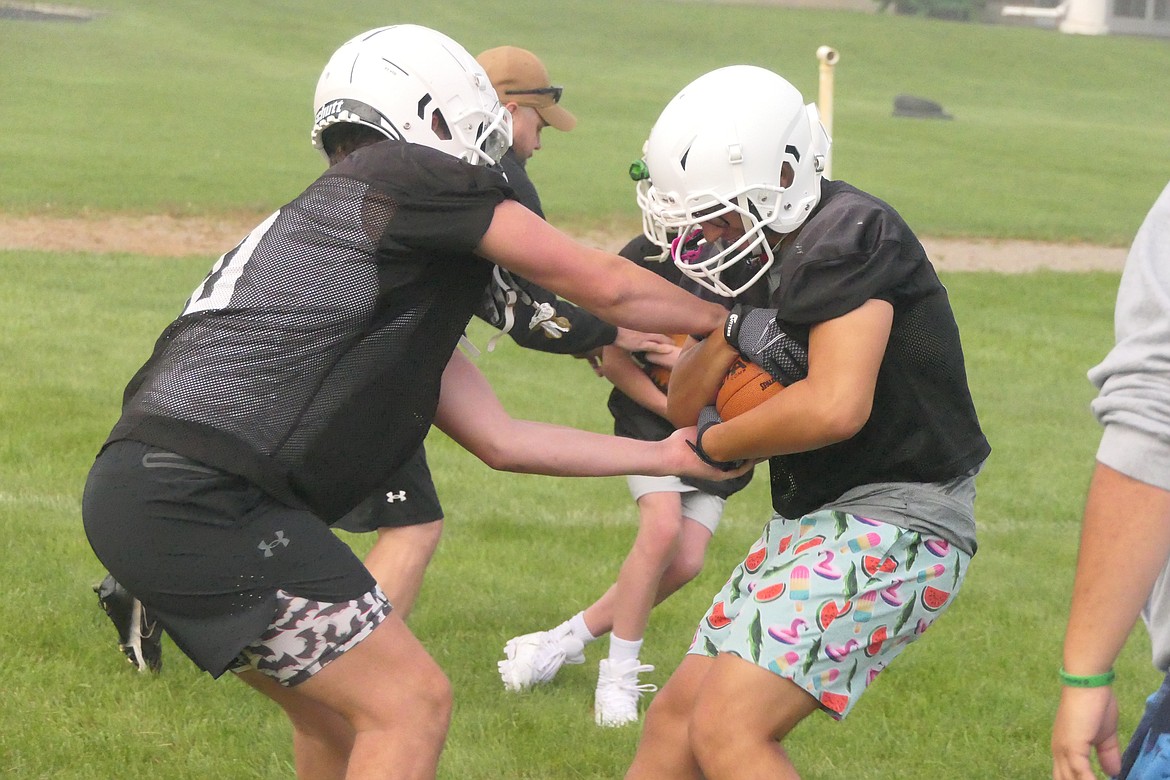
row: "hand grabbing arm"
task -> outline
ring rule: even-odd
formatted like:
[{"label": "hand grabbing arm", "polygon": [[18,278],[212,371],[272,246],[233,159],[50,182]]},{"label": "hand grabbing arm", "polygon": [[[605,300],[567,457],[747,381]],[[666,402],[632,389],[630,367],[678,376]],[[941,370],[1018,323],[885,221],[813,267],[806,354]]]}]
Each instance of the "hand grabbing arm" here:
[{"label": "hand grabbing arm", "polygon": [[666,416],[666,396],[646,374],[629,353],[615,346],[603,347],[601,366],[602,374],[620,391],[644,408],[660,416]]},{"label": "hand grabbing arm", "polygon": [[724,472],[702,462],[686,443],[695,440],[695,428],[684,429],[661,441],[651,442],[594,433],[558,425],[512,418],[503,408],[484,376],[467,357],[455,351],[444,373],[435,424],[458,443],[495,470],[558,476],[613,476],[631,474],[654,476],[678,475],[710,480],[722,480],[743,474],[750,466],[731,472]]}]

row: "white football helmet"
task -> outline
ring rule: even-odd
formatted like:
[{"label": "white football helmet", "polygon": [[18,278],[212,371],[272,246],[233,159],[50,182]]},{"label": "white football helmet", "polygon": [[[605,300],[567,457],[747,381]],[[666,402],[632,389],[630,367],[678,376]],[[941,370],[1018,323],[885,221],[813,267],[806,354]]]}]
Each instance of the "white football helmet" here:
[{"label": "white football helmet", "polygon": [[[350,122],[368,126],[391,138],[429,146],[474,164],[496,164],[512,144],[511,115],[501,104],[483,68],[461,45],[443,34],[425,27],[405,24],[372,29],[346,42],[332,56],[318,80],[314,100],[315,117],[311,135],[312,144],[323,152],[321,131],[337,122]],[[431,121],[438,111],[450,132],[450,139],[435,132]]]},{"label": "white football helmet", "polygon": [[[674,237],[691,234],[700,223],[733,212],[741,216],[745,232],[741,238],[696,260],[682,258],[683,242],[675,242],[672,259],[684,273],[712,291],[730,298],[748,289],[769,269],[775,256],[765,229],[784,235],[799,227],[820,200],[822,172],[831,141],[813,104],[805,105],[799,91],[779,75],[756,66],[736,65],[713,70],[687,85],[668,103],[653,128],[643,150],[650,178],[638,182],[637,197],[647,238],[668,250]],[[750,257],[759,258],[748,279],[731,286],[720,279],[723,270]],[[789,166],[793,178],[788,187],[782,186],[784,167]]]}]

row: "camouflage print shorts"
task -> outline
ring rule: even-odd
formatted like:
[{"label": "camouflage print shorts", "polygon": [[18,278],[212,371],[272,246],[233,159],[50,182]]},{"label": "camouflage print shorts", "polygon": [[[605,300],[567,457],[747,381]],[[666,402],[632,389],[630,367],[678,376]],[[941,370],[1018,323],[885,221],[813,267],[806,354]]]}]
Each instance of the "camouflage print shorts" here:
[{"label": "camouflage print shorts", "polygon": [[255,669],[289,687],[303,682],[367,637],[390,613],[391,605],[379,587],[375,586],[373,590],[352,601],[333,603],[308,600],[277,589],[278,610],[273,622],[260,638],[241,652],[230,670],[237,673],[249,669]]},{"label": "camouflage print shorts", "polygon": [[826,509],[796,520],[775,517],[721,590],[697,628],[689,653],[710,656],[731,652],[800,685],[836,720],[844,717],[882,669],[932,624],[951,604],[965,576],[970,556],[942,539],[862,517]]}]

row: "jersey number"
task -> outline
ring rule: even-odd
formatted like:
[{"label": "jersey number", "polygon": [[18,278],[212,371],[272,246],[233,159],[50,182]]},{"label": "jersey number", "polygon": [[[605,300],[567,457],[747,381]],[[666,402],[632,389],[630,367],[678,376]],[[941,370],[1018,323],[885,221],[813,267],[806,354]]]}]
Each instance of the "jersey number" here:
[{"label": "jersey number", "polygon": [[197,312],[224,308],[228,306],[234,293],[236,285],[246,265],[259,242],[272,226],[280,212],[276,211],[251,231],[247,237],[233,249],[221,256],[204,280],[193,292],[183,312],[186,315]]}]

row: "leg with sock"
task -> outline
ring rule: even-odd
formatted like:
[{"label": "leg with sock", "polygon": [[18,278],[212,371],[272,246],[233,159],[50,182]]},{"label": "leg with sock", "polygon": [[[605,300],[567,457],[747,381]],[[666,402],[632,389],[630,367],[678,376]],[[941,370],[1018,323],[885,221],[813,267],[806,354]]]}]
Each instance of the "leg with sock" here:
[{"label": "leg with sock", "polygon": [[654,667],[640,662],[638,657],[643,643],[643,639],[625,640],[611,633],[609,658],[600,661],[598,682],[595,693],[594,717],[597,725],[607,727],[620,726],[638,722],[638,702],[643,693],[656,691],[657,687],[652,684],[640,684],[638,678],[639,673],[654,671]]}]

